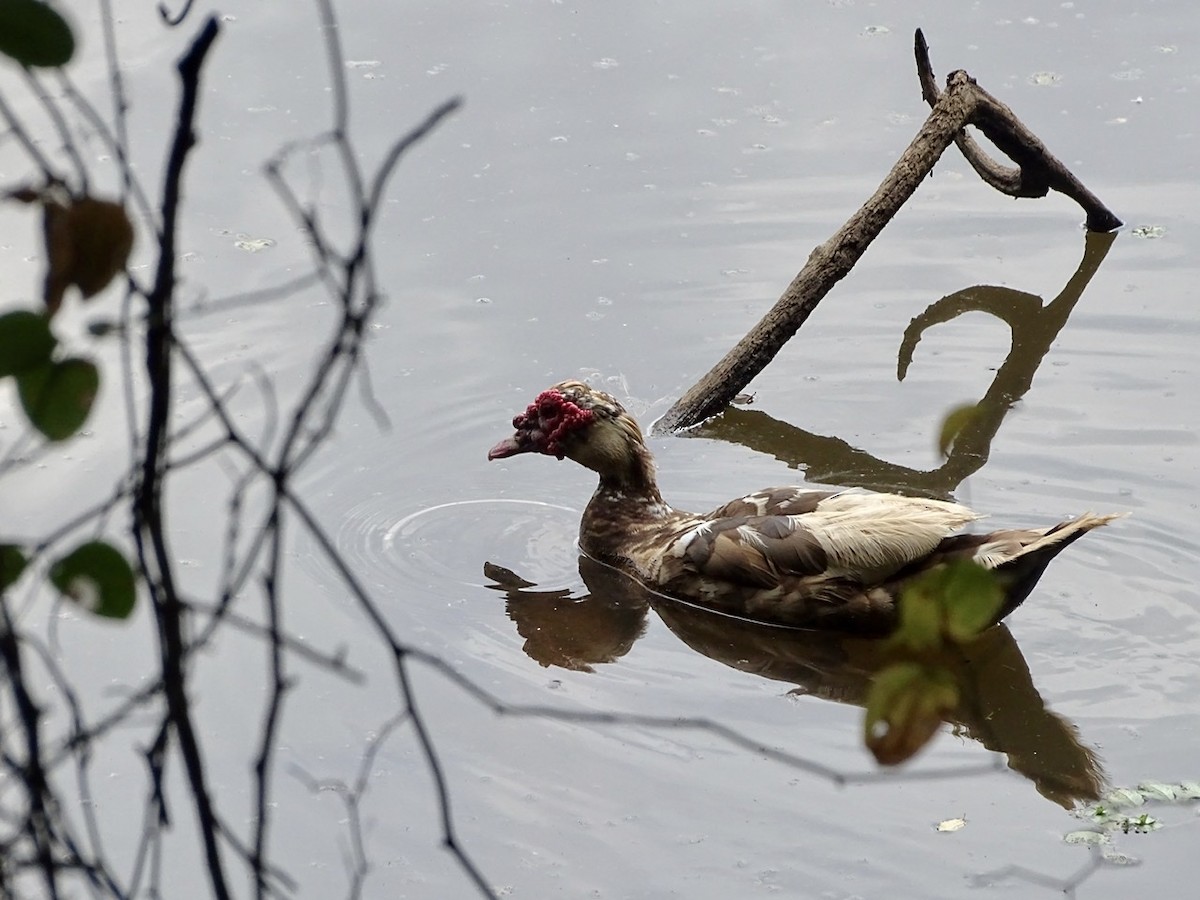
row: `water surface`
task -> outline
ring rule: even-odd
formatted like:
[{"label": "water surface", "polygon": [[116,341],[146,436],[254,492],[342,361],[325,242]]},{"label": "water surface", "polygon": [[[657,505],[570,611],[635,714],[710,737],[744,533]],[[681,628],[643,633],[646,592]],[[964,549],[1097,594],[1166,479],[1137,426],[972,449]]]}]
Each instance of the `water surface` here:
[{"label": "water surface", "polygon": [[[986,466],[945,488],[1003,525],[1044,524],[1087,509],[1134,515],[1081,541],[1056,562],[1008,628],[1046,715],[1071,724],[1116,786],[1197,779],[1200,542],[1195,526],[1200,474],[1194,408],[1196,313],[1198,20],[1182,5],[1058,4],[1036,20],[1008,4],[855,4],[668,4],[348,4],[341,20],[360,147],[375,154],[437,102],[461,92],[467,106],[402,165],[378,234],[386,302],[369,345],[373,391],[394,424],[383,430],[353,392],[333,441],[301,478],[319,516],[399,634],[510,704],[709,720],[851,779],[845,786],[694,730],[495,716],[440,676],[418,668],[418,697],[447,771],[460,838],[502,896],[709,897],[752,896],[956,898],[986,883],[1028,897],[1042,890],[998,874],[1015,865],[1066,883],[1090,858],[1062,838],[1082,824],[979,741],[947,732],[894,779],[856,783],[877,770],[860,743],[861,709],[796,687],[798,661],[725,654],[657,609],[578,607],[588,592],[573,543],[577,517],[592,488],[589,472],[548,459],[484,460],[516,412],[549,383],[584,376],[618,396],[647,426],[766,310],[809,255],[873,190],[925,115],[911,59],[911,29],[924,26],[938,73],[963,66],[1015,111],[1126,223],[991,442]],[[1011,351],[1008,326],[977,311],[927,330],[901,383],[895,369],[905,327],[940,298],[984,284],[1054,300],[1085,254],[1080,211],[1066,198],[1015,201],[988,190],[953,152],[752,388],[755,405],[705,433],[652,439],[664,494],[677,507],[703,509],[756,488],[819,476],[786,427],[775,445],[752,427],[759,415],[919,473],[939,467],[933,440],[945,409],[984,394]],[[313,133],[326,119],[314,21],[288,7],[263,6],[227,22],[215,65],[223,74],[206,101],[185,229],[185,284],[200,305],[183,327],[221,378],[237,379],[251,361],[273,379],[284,402],[315,355],[313,322],[334,314],[316,293],[232,311],[203,312],[203,301],[294,276],[305,264],[304,242],[265,189],[258,166],[285,139]],[[367,677],[358,687],[306,672],[286,732],[284,762],[314,776],[352,779],[364,749],[398,706],[387,657],[313,541],[295,536],[288,618],[315,645],[344,648]],[[471,887],[441,847],[433,790],[410,734],[399,730],[377,752],[363,809],[372,896],[467,897]],[[199,707],[222,797],[246,791],[245,738],[258,724],[250,699],[266,672],[252,641],[227,640],[214,653]],[[1117,839],[1141,867],[1104,866],[1085,879],[1079,897],[1177,896],[1194,876],[1195,810],[1162,807],[1163,830]],[[297,778],[280,791],[280,859],[316,898],[344,892],[344,813],[332,796],[310,794]],[[177,493],[179,545],[198,588],[216,577],[220,533],[189,517],[214,505],[211,472],[183,477]],[[46,462],[47,477],[88,486],[124,446],[99,420],[88,437]],[[168,98],[148,77],[163,47],[131,39],[141,129]],[[98,666],[116,666],[140,645],[131,632],[97,648],[81,626],[66,638]],[[45,484],[27,482],[8,494],[29,530],[41,526]],[[534,585],[514,602],[484,570],[490,563]],[[141,776],[136,764],[114,759],[110,803]],[[324,211],[341,215],[336,190],[312,176]],[[256,254],[236,246],[244,237],[275,242]],[[251,393],[242,414],[261,421],[263,404]],[[952,834],[933,827],[955,816],[968,824]],[[1161,238],[1138,237],[1136,226],[1162,226]],[[543,637],[570,615],[563,638]],[[839,482],[836,460],[818,478]]]}]

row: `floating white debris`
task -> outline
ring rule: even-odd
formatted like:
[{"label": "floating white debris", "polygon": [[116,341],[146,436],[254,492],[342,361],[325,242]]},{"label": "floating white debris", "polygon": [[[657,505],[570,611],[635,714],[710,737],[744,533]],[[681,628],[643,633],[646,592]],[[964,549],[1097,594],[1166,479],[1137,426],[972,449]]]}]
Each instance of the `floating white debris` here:
[{"label": "floating white debris", "polygon": [[1179,799],[1200,799],[1200,782],[1194,781],[1186,781],[1180,783],[1177,787],[1177,795]]},{"label": "floating white debris", "polygon": [[256,253],[271,247],[275,246],[275,240],[268,238],[243,238],[235,241],[234,246],[247,252]]},{"label": "floating white debris", "polygon": [[936,831],[941,832],[955,832],[965,827],[967,823],[965,816],[964,817],[954,818],[941,821],[935,827]]},{"label": "floating white debris", "polygon": [[1122,852],[1109,845],[1103,845],[1101,851],[1101,856],[1105,862],[1112,865],[1125,866],[1129,866],[1140,865],[1141,859]]},{"label": "floating white debris", "polygon": [[1126,788],[1116,788],[1105,795],[1102,799],[1103,805],[1115,808],[1121,808],[1144,805],[1145,800],[1142,794],[1137,790]]},{"label": "floating white debris", "polygon": [[1107,834],[1101,832],[1086,830],[1082,830],[1068,833],[1064,837],[1064,842],[1069,844],[1084,845],[1097,845],[1109,843],[1109,838]]},{"label": "floating white debris", "polygon": [[1138,785],[1138,789],[1146,800],[1151,801],[1159,801],[1172,802],[1177,799],[1177,790],[1176,786],[1151,782],[1143,782]]},{"label": "floating white debris", "polygon": [[1028,78],[1029,83],[1039,86],[1047,86],[1057,84],[1062,80],[1062,76],[1058,73],[1046,71],[1032,73]]},{"label": "floating white debris", "polygon": [[1165,226],[1159,225],[1143,225],[1135,227],[1131,230],[1131,234],[1135,237],[1146,239],[1155,239],[1160,238],[1165,235],[1166,231]]}]

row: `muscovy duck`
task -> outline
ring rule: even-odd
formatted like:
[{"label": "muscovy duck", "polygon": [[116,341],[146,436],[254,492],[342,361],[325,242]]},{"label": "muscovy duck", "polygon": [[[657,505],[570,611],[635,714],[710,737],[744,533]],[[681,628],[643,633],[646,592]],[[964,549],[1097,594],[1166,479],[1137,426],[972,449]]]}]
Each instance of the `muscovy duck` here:
[{"label": "muscovy duck", "polygon": [[897,599],[907,580],[948,560],[966,558],[996,572],[1006,596],[996,622],[1026,599],[1050,560],[1084,533],[1123,515],[1083,515],[1047,528],[1006,530],[980,534],[958,532],[980,516],[959,503],[861,490],[815,491],[793,486],[764,489],[700,515],[674,509],[664,502],[656,483],[654,461],[637,423],[614,397],[579,381],[565,381],[542,392],[513,422],[514,434],[489,450],[489,461],[532,452],[573,460],[599,474],[599,484],[582,516],[579,539],[583,553],[630,574],[655,591],[725,613],[773,624],[865,634],[885,634],[897,624]]}]

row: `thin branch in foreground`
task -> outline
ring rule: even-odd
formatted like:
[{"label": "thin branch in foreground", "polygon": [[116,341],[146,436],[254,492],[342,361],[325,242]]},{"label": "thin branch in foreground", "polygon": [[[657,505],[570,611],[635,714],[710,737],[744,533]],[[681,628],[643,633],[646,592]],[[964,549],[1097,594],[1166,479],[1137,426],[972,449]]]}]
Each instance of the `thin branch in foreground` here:
[{"label": "thin branch in foreground", "polygon": [[22,71],[27,86],[47,115],[59,137],[64,151],[70,160],[78,182],[77,190],[84,195],[89,194],[89,179],[88,170],[71,135],[71,131],[59,106],[49,95],[39,77],[31,70],[27,68]]},{"label": "thin branch in foreground", "polygon": [[344,806],[350,834],[350,864],[351,882],[348,894],[349,900],[358,900],[362,895],[362,890],[370,869],[362,827],[361,805],[366,793],[376,757],[392,734],[409,719],[409,711],[401,711],[384,723],[374,735],[370,736],[366,750],[362,755],[357,773],[351,785],[337,779],[323,779],[319,780],[294,763],[289,766],[290,773],[313,793],[328,792],[336,793]]},{"label": "thin branch in foreground", "polygon": [[211,888],[218,900],[231,897],[218,838],[219,820],[210,795],[198,737],[193,726],[184,661],[187,654],[185,608],[177,591],[174,572],[175,558],[169,548],[162,496],[173,392],[172,365],[172,307],[175,285],[177,223],[185,163],[196,141],[194,127],[202,65],[220,30],[215,16],[208,18],[178,65],[181,91],[178,116],[166,166],[161,206],[161,225],[158,237],[159,256],[153,288],[147,297],[146,370],[151,391],[140,479],[134,503],[134,535],[139,562],[146,577],[158,627],[163,686],[167,709],[163,730],[164,740],[168,729],[176,736],[193,800]]}]

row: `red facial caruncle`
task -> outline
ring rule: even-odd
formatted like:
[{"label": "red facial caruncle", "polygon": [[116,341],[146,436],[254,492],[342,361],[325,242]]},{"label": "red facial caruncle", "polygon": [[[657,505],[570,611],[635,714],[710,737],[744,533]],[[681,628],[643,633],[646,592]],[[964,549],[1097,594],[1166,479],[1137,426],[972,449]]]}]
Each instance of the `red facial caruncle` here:
[{"label": "red facial caruncle", "polygon": [[555,456],[560,460],[565,457],[560,442],[569,433],[592,422],[595,416],[593,411],[582,408],[555,389],[549,389],[542,392],[524,412],[513,419],[515,429],[533,428],[542,432],[544,437],[540,447],[541,452]]}]

